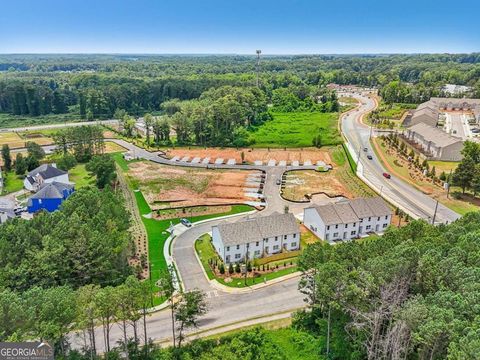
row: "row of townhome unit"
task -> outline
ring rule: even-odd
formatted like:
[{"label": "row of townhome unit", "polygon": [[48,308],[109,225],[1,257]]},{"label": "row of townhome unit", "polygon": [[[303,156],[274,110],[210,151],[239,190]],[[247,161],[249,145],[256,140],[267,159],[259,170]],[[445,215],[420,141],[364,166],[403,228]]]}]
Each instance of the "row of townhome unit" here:
[{"label": "row of townhome unit", "polygon": [[366,235],[371,232],[382,233],[388,226],[391,222],[392,212],[384,200],[379,197],[361,198],[346,201],[342,201],[332,204],[311,207],[304,209],[304,225],[319,238],[330,242],[338,240],[348,240]]},{"label": "row of townhome unit", "polygon": [[245,261],[245,255],[249,259],[259,258],[286,251],[291,251],[300,249],[300,230],[294,216],[290,213],[286,214],[273,213],[272,215],[244,220],[233,223],[224,223],[212,227],[212,242],[215,249],[223,261],[227,264]]}]

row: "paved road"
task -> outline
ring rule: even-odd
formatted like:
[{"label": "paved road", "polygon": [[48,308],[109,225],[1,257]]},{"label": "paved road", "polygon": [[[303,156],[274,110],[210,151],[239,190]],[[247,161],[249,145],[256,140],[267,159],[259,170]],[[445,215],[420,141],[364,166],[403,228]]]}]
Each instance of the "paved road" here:
[{"label": "paved road", "polygon": [[[370,140],[371,129],[360,121],[361,115],[374,109],[376,105],[373,99],[356,94],[347,94],[358,99],[362,104],[358,111],[352,111],[342,117],[341,121],[342,127],[342,131],[356,154],[355,160],[360,155],[359,170],[368,181],[372,185],[381,193],[381,195],[399,206],[414,217],[431,221],[435,211],[436,201],[400,179],[393,176],[389,179],[384,178],[382,174],[386,171],[382,166],[371,147]],[[452,222],[461,216],[439,203],[436,216],[435,223],[441,223]],[[367,154],[372,156],[374,160],[367,160]],[[362,148],[367,148],[369,152],[364,152]]]}]

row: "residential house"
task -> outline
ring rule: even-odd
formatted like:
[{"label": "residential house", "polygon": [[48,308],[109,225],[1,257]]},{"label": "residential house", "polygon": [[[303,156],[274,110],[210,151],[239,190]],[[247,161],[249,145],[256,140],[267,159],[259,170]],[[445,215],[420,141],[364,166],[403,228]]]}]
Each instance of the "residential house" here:
[{"label": "residential house", "polygon": [[43,164],[33,170],[29,172],[24,180],[24,185],[25,189],[32,191],[36,191],[45,183],[60,182],[65,184],[69,183],[69,179],[68,172],[58,169],[54,163],[52,164]]},{"label": "residential house", "polygon": [[74,192],[74,188],[73,184],[62,183],[54,181],[54,182],[42,184],[37,192],[28,198],[27,205],[27,211],[30,213],[35,213],[41,210],[45,210],[49,212],[52,212],[58,209],[63,202],[65,200]]},{"label": "residential house", "polygon": [[293,214],[283,214],[275,213],[268,216],[252,218],[232,223],[224,223],[212,227],[212,242],[216,251],[223,261],[227,264],[245,261],[245,257],[252,259],[268,256],[286,251],[300,250],[300,230]]},{"label": "residential house", "polygon": [[440,129],[423,123],[419,123],[409,128],[404,134],[404,135],[409,141],[418,145],[426,156],[432,159],[436,159],[446,161],[460,161],[463,157],[461,153],[463,146],[463,140],[460,138],[447,133]]},{"label": "residential house", "polygon": [[371,198],[361,198],[324,205],[310,207],[304,209],[304,225],[315,235],[321,239],[331,242],[342,240],[349,240],[363,236],[373,232],[382,233],[388,226],[391,222],[392,212],[384,200],[379,197],[373,197]]}]

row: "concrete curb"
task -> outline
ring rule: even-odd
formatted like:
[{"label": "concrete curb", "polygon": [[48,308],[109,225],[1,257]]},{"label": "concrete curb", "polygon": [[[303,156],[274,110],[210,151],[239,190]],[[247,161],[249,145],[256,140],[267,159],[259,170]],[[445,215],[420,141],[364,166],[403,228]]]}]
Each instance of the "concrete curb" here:
[{"label": "concrete curb", "polygon": [[[176,260],[172,254],[170,254],[170,246],[173,246],[175,238],[182,234],[190,228],[182,229],[183,228],[178,229],[179,224],[175,225],[171,234],[166,240],[164,244],[163,251],[164,257],[168,266],[173,265],[176,270],[176,275],[174,275],[179,277],[174,279],[175,287],[179,291],[181,286],[181,290],[185,290],[182,278],[177,266],[176,265]],[[249,215],[257,212],[257,210],[253,210],[251,211],[245,212],[207,219],[192,223],[192,227],[212,221],[226,219],[242,215]],[[176,230],[180,230],[177,234]],[[203,271],[203,266],[201,266],[201,267]]]}]

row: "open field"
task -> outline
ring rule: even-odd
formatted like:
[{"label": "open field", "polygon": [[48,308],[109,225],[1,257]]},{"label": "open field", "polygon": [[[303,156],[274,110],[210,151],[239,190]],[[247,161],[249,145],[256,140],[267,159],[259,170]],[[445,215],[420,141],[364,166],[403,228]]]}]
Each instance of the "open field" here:
[{"label": "open field", "polygon": [[76,166],[69,170],[69,180],[75,183],[75,187],[76,189],[90,185],[95,185],[95,176],[91,176],[88,172],[85,167],[85,164],[77,164]]},{"label": "open field", "polygon": [[128,179],[133,188],[141,190],[153,210],[174,207],[184,207],[202,205],[212,205],[241,203],[252,199],[245,196],[246,181],[249,176],[258,171],[212,170],[166,166],[144,161],[129,163]]},{"label": "open field", "polygon": [[253,147],[305,147],[312,146],[312,138],[320,133],[323,145],[335,145],[342,142],[337,126],[338,120],[338,113],[299,112],[293,113],[282,113],[274,112],[272,120],[268,121],[250,132],[250,138],[254,143]]},{"label": "open field", "polygon": [[33,117],[32,116],[14,115],[4,113],[0,113],[0,128],[7,128],[32,126],[50,124],[70,122],[78,122],[83,121],[78,113],[56,114],[51,114]]},{"label": "open field", "polygon": [[125,148],[118,144],[110,141],[106,141],[105,144],[105,152],[108,153],[126,152],[127,151]]},{"label": "open field", "polygon": [[342,196],[349,198],[364,196],[373,196],[374,192],[352,173],[350,166],[346,158],[346,155],[341,145],[336,148],[332,148],[330,156],[333,160],[333,169],[327,172],[319,172],[312,170],[291,171],[287,173],[285,184],[282,188],[284,198],[296,201],[306,200],[306,196],[318,193],[323,193],[330,197]]},{"label": "open field", "polygon": [[286,161],[289,166],[293,160],[302,163],[308,159],[314,164],[318,161],[322,161],[328,164],[332,162],[328,148],[317,149],[311,147],[303,149],[256,149],[246,148],[242,149],[226,148],[189,148],[179,148],[166,150],[167,156],[171,158],[175,156],[182,158],[189,155],[190,160],[196,157],[204,158],[209,157],[210,163],[214,163],[215,159],[219,158],[223,158],[225,163],[229,159],[235,159],[236,163],[242,163],[242,152],[244,155],[244,162],[251,163],[258,160],[262,161],[266,164],[270,160],[274,160],[278,163],[280,161]]}]

